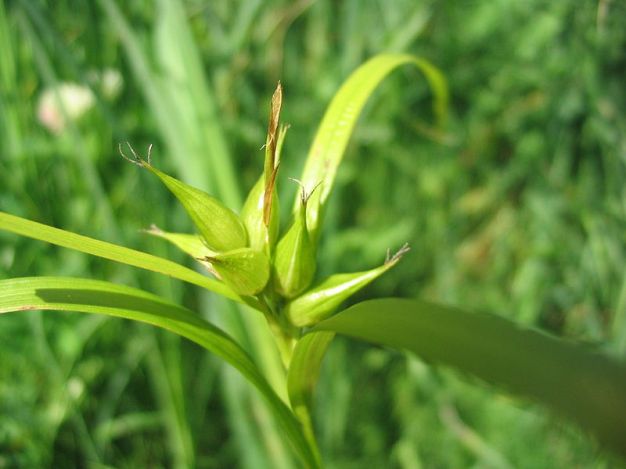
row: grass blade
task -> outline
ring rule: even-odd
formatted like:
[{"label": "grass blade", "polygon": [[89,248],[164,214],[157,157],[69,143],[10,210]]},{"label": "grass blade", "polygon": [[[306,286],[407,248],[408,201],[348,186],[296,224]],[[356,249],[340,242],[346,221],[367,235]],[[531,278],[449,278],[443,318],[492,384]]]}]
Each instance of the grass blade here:
[{"label": "grass blade", "polygon": [[146,253],[73,233],[8,214],[0,211],[0,229],[43,241],[114,261],[163,274],[203,287],[237,301],[244,302],[241,298],[224,285],[216,280],[206,277],[192,270],[174,262]]},{"label": "grass blade", "polygon": [[101,314],[144,322],[167,330],[193,341],[226,361],[238,370],[261,392],[282,428],[285,436],[306,464],[316,468],[317,463],[296,419],[288,408],[272,389],[250,357],[232,338],[222,331],[188,310],[144,291],[107,282],[84,279],[53,277],[33,277],[29,278],[10,279],[0,281],[0,313],[31,310],[59,310]]},{"label": "grass blade", "polygon": [[[308,192],[321,183],[320,187],[312,194],[307,210],[307,225],[312,233],[317,233],[325,202],[331,190],[337,169],[342,159],[353,130],[364,106],[370,96],[385,77],[399,66],[411,64],[419,68],[427,80],[435,96],[434,111],[440,122],[444,120],[448,96],[444,78],[438,70],[425,60],[406,54],[382,54],[373,58],[354,71],[335,95],[323,117],[309,152],[301,180]],[[296,199],[296,210],[299,203]]]},{"label": "grass blade", "polygon": [[194,41],[191,26],[187,17],[184,3],[179,0],[158,0],[157,5],[157,21],[154,31],[155,59],[158,63],[163,94],[169,95],[185,132],[189,133],[191,149],[195,159],[202,163],[205,171],[201,176],[210,178],[215,192],[225,204],[234,209],[239,209],[242,203],[238,177],[221,123],[222,118],[205,71],[200,48]]},{"label": "grass blade", "polygon": [[492,315],[468,313],[455,308],[415,300],[393,299],[381,299],[362,302],[318,324],[315,330],[331,331],[378,344],[409,350],[428,360],[448,365],[521,396],[528,397],[548,406],[559,414],[571,419],[596,436],[601,443],[626,457],[626,364],[583,346],[550,336],[540,332],[523,328],[505,319]]},{"label": "grass blade", "polygon": [[99,0],[98,2],[107,18],[118,33],[132,71],[141,91],[152,111],[160,132],[177,167],[182,179],[195,186],[205,189],[209,188],[205,178],[207,171],[204,162],[198,159],[188,144],[184,127],[179,126],[175,105],[171,102],[170,95],[165,92],[156,78],[148,56],[145,52],[139,39],[114,0]]}]

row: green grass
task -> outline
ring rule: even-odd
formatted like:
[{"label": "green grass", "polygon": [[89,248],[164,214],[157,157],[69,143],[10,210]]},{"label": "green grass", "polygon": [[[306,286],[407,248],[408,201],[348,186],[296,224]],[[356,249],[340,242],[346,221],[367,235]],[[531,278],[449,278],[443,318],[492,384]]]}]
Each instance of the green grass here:
[{"label": "green grass", "polygon": [[[175,200],[154,180],[119,158],[116,144],[129,139],[138,149],[153,142],[158,166],[238,206],[262,167],[268,100],[278,78],[285,85],[284,121],[291,123],[283,155],[281,188],[296,191],[286,177],[300,174],[306,151],[327,103],[345,77],[366,58],[385,49],[425,56],[445,72],[451,91],[450,123],[444,134],[433,129],[427,88],[409,68],[388,80],[369,104],[338,176],[321,240],[319,277],[380,264],[386,249],[410,241],[410,262],[403,262],[356,299],[385,295],[418,296],[503,315],[566,337],[585,339],[622,356],[626,348],[626,128],[623,56],[626,37],[620,22],[626,12],[619,2],[474,1],[470,2],[357,1],[327,2],[190,1],[165,19],[162,6],[181,7],[180,2],[102,2],[4,2],[0,7],[0,204],[1,210],[184,262],[176,251],[138,231],[153,223],[172,231],[189,231],[191,226]],[[268,422],[269,414],[250,388],[190,343],[117,320],[38,314],[0,319],[0,467],[72,467],[85,460],[105,466],[291,467],[291,456]],[[315,417],[325,458],[336,467],[507,467],[608,467],[614,463],[578,431],[546,415],[545,411],[409,357],[343,340],[334,343],[322,372]],[[252,350],[263,351],[265,337],[221,301],[173,281],[0,232],[0,278],[35,275],[87,276],[147,288],[218,320]],[[61,81],[87,82],[90,69],[117,68],[125,79],[121,95],[111,102],[98,95],[96,108],[57,137],[36,122],[36,101],[43,88]],[[270,372],[276,357],[268,355],[261,362]],[[286,211],[292,198],[281,198]]]}]

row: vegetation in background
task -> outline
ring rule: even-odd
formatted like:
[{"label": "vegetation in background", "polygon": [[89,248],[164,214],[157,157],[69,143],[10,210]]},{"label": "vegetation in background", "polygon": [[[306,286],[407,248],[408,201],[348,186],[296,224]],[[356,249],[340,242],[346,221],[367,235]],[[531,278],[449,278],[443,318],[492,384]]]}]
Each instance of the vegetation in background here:
[{"label": "vegetation in background", "polygon": [[[426,87],[407,86],[416,76],[406,71],[391,79],[370,104],[337,181],[319,251],[320,278],[336,271],[361,270],[375,263],[386,248],[410,240],[412,256],[360,296],[421,296],[500,314],[563,336],[588,339],[622,357],[626,340],[624,109],[622,5],[615,2],[588,2],[578,5],[533,1],[516,5],[511,2],[340,2],[131,2],[124,6],[103,2],[5,2],[1,7],[1,210],[184,261],[182,256],[139,232],[153,223],[172,231],[189,231],[189,221],[156,181],[122,164],[116,154],[117,141],[153,142],[170,156],[163,168],[200,187],[220,191],[230,206],[238,206],[257,176],[265,130],[267,95],[280,77],[290,103],[283,119],[291,124],[282,175],[296,175],[326,103],[349,72],[366,58],[382,50],[405,51],[426,57],[443,69],[452,89],[451,124],[444,135],[431,128]],[[288,456],[265,448],[278,448],[259,403],[237,379],[189,343],[139,327],[93,317],[31,315],[1,318],[1,465],[69,465],[86,458],[114,466],[190,464],[206,467],[238,464],[251,467],[289,465]],[[323,370],[316,408],[323,452],[334,465],[462,466],[565,467],[609,464],[585,438],[537,409],[466,383],[450,372],[427,367],[415,358],[337,340]],[[225,308],[217,300],[195,295],[195,290],[160,277],[0,233],[0,267],[3,277],[45,274],[104,278],[157,291],[200,312]],[[35,119],[39,96],[67,81],[90,87],[94,106],[75,122],[68,111],[64,131],[48,130]],[[96,77],[108,69],[118,70],[123,80],[120,97],[110,100]],[[214,168],[227,161],[233,178],[220,181]],[[169,128],[160,119],[175,114],[179,127]],[[211,163],[206,155],[229,155]],[[250,414],[264,431],[250,425]],[[244,337],[254,347],[259,337]],[[234,320],[232,330],[246,330]]]}]

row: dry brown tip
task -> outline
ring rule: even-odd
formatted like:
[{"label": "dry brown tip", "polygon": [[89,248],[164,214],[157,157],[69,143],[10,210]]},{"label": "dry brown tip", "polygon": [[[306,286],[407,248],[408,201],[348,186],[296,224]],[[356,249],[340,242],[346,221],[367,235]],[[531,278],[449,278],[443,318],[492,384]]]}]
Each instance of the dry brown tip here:
[{"label": "dry brown tip", "polygon": [[279,119],[282,103],[282,86],[279,81],[272,97],[270,109],[267,140],[267,145],[272,158],[272,168],[275,157],[276,147],[278,136]]}]

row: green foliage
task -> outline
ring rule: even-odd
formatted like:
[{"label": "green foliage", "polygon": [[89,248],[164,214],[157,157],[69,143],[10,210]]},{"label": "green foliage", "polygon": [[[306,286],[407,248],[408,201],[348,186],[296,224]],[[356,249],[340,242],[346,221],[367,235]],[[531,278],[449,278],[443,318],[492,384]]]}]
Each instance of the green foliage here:
[{"label": "green foliage", "polygon": [[[305,291],[311,282],[315,268],[315,240],[310,238],[307,216],[308,201],[316,189],[301,194],[301,204],[296,210],[296,220],[278,244],[275,259],[270,257],[273,247],[270,241],[270,232],[275,184],[284,132],[279,130],[279,119],[282,100],[282,89],[279,83],[272,99],[265,155],[263,204],[249,204],[247,218],[262,219],[261,250],[248,246],[248,232],[238,216],[215,198],[154,168],[151,163],[151,146],[146,160],[142,158],[130,147],[132,158],[122,155],[130,162],[155,174],[176,197],[196,226],[204,243],[215,252],[196,260],[206,264],[210,270],[225,286],[226,297],[233,298],[231,290],[249,299],[235,297],[264,313],[279,348],[285,372],[291,368],[293,349],[299,338],[303,326],[313,325],[328,316],[345,300],[397,263],[406,248],[387,260],[384,266],[368,272],[333,276],[309,292]],[[117,291],[115,284],[96,284],[78,279],[60,278],[41,278],[42,289],[37,287],[37,282],[27,278],[7,281],[3,289],[4,306],[0,311],[8,312],[36,309],[63,309],[125,317],[159,326],[193,340],[233,365],[258,387],[269,401],[273,412],[302,462],[308,467],[317,467],[321,465],[309,410],[299,405],[297,414],[286,413],[295,422],[295,415],[301,422],[294,427],[268,385],[258,379],[261,375],[255,365],[252,373],[248,364],[242,365],[241,357],[224,352],[217,343],[219,331],[175,313],[159,311],[160,304],[150,312],[150,305],[138,305],[136,296],[142,292]],[[167,274],[171,274],[181,279],[202,284],[194,272],[174,263],[147,254],[60,230],[0,212],[0,229],[24,235],[124,263]],[[338,93],[336,99],[344,105],[329,107],[320,133],[346,125],[350,132],[343,137],[347,141],[367,97],[386,75],[395,68],[406,63],[412,63],[423,69],[435,71],[422,61],[403,56],[377,56],[357,70]],[[197,240],[187,235],[169,234],[153,230],[188,254],[198,250]],[[335,141],[331,138],[318,138],[317,149],[309,159],[316,161],[326,153],[326,147],[334,147]],[[328,193],[334,176],[318,170],[317,174]],[[357,98],[357,112],[347,113],[350,103],[344,101],[355,92],[362,92]],[[437,74],[436,90],[438,99],[445,99],[445,87]],[[318,212],[314,220],[315,227],[320,227],[323,199],[317,199]],[[278,294],[294,298],[284,310],[277,298]],[[258,200],[257,189],[253,188],[247,200]],[[328,167],[339,162],[342,155],[336,154],[334,163],[328,161]],[[66,286],[74,283],[79,286],[74,291]],[[211,282],[207,290],[218,291]],[[259,223],[247,223],[255,230]],[[45,287],[53,289],[50,296]],[[385,72],[368,74],[380,69]],[[190,326],[200,328],[190,332]],[[273,273],[276,281],[269,281]]]},{"label": "green foliage", "polygon": [[267,400],[276,417],[284,428],[285,434],[290,439],[307,465],[315,465],[315,459],[308,446],[304,441],[297,423],[290,411],[273,391],[247,353],[231,338],[224,332],[201,319],[194,313],[174,304],[166,302],[157,296],[138,290],[105,282],[71,278],[39,277],[7,280],[0,282],[3,293],[0,302],[0,313],[15,311],[42,310],[47,309],[101,314],[131,319],[160,327],[182,336],[200,345],[232,365],[257,387]]},{"label": "green foliage", "polygon": [[195,284],[224,295],[232,299],[238,298],[225,285],[208,278],[178,264],[159,257],[65,231],[20,218],[12,215],[0,212],[0,223],[3,230],[30,237],[104,258],[167,275]]},{"label": "green foliage", "polygon": [[[140,149],[153,142],[158,150],[160,169],[219,198],[235,211],[258,176],[267,124],[267,96],[279,78],[286,87],[284,118],[291,126],[280,169],[283,178],[299,175],[303,154],[326,105],[349,73],[376,52],[395,51],[426,57],[443,70],[451,88],[449,127],[444,133],[432,127],[428,94],[409,69],[393,75],[365,108],[367,116],[357,127],[325,208],[325,222],[318,249],[318,281],[336,272],[361,271],[379,263],[385,249],[409,241],[413,249],[405,261],[356,296],[358,300],[376,296],[418,296],[500,314],[561,336],[592,341],[611,353],[622,354],[626,342],[624,204],[624,50],[623,6],[618,2],[565,3],[534,0],[518,4],[485,1],[447,3],[406,0],[359,2],[200,1],[202,2],[4,2],[0,11],[0,209],[181,262],[195,262],[140,231],[153,224],[177,234],[194,231],[183,211],[156,180],[119,161],[117,142],[131,141]],[[0,464],[30,467],[73,465],[79,459],[112,466],[293,467],[293,462],[256,392],[197,348],[146,328],[92,316],[32,313],[0,317]],[[335,339],[321,370],[313,419],[325,461],[336,467],[372,466],[425,467],[605,467],[617,465],[572,427],[557,423],[542,409],[507,397],[409,356]],[[249,352],[279,395],[286,399],[280,361],[261,317],[232,307],[180,281],[0,233],[0,278],[41,275],[102,278],[154,291],[218,322]],[[69,81],[92,89],[96,105],[78,120],[68,119],[63,132],[50,131],[38,122],[35,103],[44,90]],[[110,67],[120,71],[124,82],[120,99],[110,100],[92,73]],[[296,187],[279,178],[284,222]]]}]

